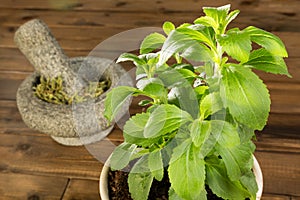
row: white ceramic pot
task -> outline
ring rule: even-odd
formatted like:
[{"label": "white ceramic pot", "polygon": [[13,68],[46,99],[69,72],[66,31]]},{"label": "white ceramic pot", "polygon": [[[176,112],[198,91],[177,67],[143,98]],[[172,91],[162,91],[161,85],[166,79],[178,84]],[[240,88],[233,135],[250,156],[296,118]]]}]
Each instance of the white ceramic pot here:
[{"label": "white ceramic pot", "polygon": [[[107,181],[108,179],[108,173],[110,168],[109,165],[109,158],[104,165],[101,172],[99,186],[100,192],[100,196],[102,200],[109,200],[108,185]],[[259,164],[255,156],[253,156],[254,160],[254,166],[253,168],[257,183],[259,188],[256,197],[257,195],[256,199],[259,200],[261,199],[263,190],[263,177],[261,169]]]}]

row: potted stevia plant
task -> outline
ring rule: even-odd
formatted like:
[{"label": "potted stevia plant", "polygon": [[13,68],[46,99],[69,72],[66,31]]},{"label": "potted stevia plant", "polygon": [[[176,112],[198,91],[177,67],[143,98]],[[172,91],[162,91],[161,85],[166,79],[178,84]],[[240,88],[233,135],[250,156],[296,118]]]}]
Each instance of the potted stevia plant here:
[{"label": "potted stevia plant", "polygon": [[[122,67],[111,60],[97,57],[80,57],[70,58],[66,56],[56,40],[51,33],[47,25],[39,19],[35,19],[27,22],[18,28],[14,36],[15,43],[33,66],[35,71],[24,80],[18,89],[17,94],[17,105],[23,120],[27,126],[40,132],[48,134],[57,142],[61,144],[74,146],[93,143],[102,139],[112,130],[113,124],[108,123],[103,114],[104,110],[104,100],[106,93],[114,87],[120,84],[130,84],[129,80],[124,75],[125,71]],[[119,79],[123,76],[123,80]]]},{"label": "potted stevia plant", "polygon": [[[105,115],[109,121],[113,120],[122,104],[128,98],[132,96],[142,96],[140,105],[145,107],[144,112],[133,115],[126,123],[123,130],[124,142],[115,149],[104,168],[100,178],[100,191],[102,199],[132,199],[136,200],[157,199],[170,199],[174,200],[183,199],[260,199],[262,188],[260,169],[253,155],[256,146],[252,141],[255,137],[254,131],[264,129],[270,110],[270,99],[268,90],[262,81],[252,70],[256,69],[271,73],[290,76],[283,58],[289,56],[281,40],[273,34],[258,28],[250,26],[242,30],[238,28],[232,28],[228,30],[227,26],[239,13],[238,9],[230,12],[230,4],[218,8],[208,7],[203,8],[205,15],[195,20],[193,24],[186,23],[176,27],[170,22],[165,22],[163,28],[165,35],[158,33],[151,34],[144,39],[140,48],[140,55],[125,53],[120,56],[118,61],[133,61],[136,67],[137,87],[117,87],[108,93],[105,103]],[[253,42],[258,48],[253,49]]]}]

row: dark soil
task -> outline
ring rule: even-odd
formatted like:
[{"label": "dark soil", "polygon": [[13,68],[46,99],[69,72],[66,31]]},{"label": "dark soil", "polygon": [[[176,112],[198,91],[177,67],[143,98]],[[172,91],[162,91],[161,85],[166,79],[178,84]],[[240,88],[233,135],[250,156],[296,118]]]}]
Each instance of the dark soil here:
[{"label": "dark soil", "polygon": [[[108,184],[109,193],[111,200],[133,200],[130,196],[129,190],[127,182],[128,174],[128,172],[118,171],[109,171],[108,182],[109,186]],[[148,200],[168,200],[168,193],[170,185],[169,179],[168,178],[167,173],[164,173],[165,175],[162,181],[153,180],[149,195]],[[208,194],[207,196],[209,200],[222,200],[222,198],[220,198],[214,195],[208,187],[207,190]]]}]

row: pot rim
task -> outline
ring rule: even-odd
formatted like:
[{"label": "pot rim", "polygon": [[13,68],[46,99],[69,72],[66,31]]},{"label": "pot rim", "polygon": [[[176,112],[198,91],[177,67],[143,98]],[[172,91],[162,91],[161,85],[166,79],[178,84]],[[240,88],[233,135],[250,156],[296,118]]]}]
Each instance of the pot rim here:
[{"label": "pot rim", "polygon": [[[104,164],[100,175],[99,186],[100,196],[102,200],[110,200],[109,196],[107,178],[108,180],[108,173],[110,168],[109,164],[110,156]],[[254,174],[256,178],[256,181],[258,185],[258,191],[256,195],[256,200],[260,200],[262,196],[263,188],[263,176],[262,171],[258,162],[255,156],[253,154],[253,162],[254,162],[253,166]]]}]

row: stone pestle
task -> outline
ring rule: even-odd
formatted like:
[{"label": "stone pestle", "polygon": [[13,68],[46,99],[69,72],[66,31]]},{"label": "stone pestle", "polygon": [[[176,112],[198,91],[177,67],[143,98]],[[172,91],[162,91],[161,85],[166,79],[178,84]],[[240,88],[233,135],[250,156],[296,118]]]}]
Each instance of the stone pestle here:
[{"label": "stone pestle", "polygon": [[29,21],[21,26],[19,28],[16,32],[14,38],[15,43],[18,47],[22,53],[23,53],[39,74],[51,79],[61,76],[64,81],[64,91],[68,96],[72,96],[76,94],[82,87],[84,82],[79,80],[78,76],[75,73],[70,66],[69,58],[65,55],[62,49],[46,24],[42,20],[38,19],[33,20]]}]

